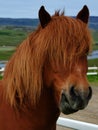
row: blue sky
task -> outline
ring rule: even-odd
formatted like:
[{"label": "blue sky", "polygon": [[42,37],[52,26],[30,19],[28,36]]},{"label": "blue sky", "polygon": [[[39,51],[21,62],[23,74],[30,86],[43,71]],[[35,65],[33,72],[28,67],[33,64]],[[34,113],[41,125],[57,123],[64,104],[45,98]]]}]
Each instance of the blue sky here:
[{"label": "blue sky", "polygon": [[90,12],[90,15],[97,16],[98,16],[98,0],[34,0],[36,1],[32,0],[0,0],[0,17],[17,18],[38,18],[38,11],[41,5],[44,5],[48,11],[51,15],[53,14],[55,10],[61,9],[61,10],[65,9],[65,14],[69,16],[76,16],[76,15],[81,8],[86,4],[89,8]]}]

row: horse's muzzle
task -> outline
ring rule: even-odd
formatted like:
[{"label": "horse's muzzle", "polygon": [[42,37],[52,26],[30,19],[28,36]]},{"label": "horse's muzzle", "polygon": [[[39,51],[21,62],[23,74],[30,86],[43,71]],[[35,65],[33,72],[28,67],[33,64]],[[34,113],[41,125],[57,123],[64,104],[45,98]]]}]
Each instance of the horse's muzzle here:
[{"label": "horse's muzzle", "polygon": [[67,92],[63,90],[62,92],[60,104],[60,108],[61,112],[63,112],[65,114],[70,114],[78,111],[79,110],[84,109],[87,105],[92,96],[92,90],[90,86],[88,89],[88,91],[84,92],[86,91],[76,91],[74,87],[75,86],[72,86],[68,94]]}]

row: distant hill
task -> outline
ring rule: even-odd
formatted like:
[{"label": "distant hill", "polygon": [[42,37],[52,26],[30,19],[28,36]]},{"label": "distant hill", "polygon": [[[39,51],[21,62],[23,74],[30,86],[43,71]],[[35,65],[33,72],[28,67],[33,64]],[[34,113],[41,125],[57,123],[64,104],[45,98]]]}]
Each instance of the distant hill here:
[{"label": "distant hill", "polygon": [[[0,18],[0,26],[3,26],[1,25],[6,26],[30,26],[35,27],[39,24],[39,20],[37,19],[24,19],[18,18],[20,19],[16,18],[18,19],[6,18]],[[89,20],[89,27],[92,29],[98,30],[98,17],[94,16],[91,16]]]},{"label": "distant hill", "polygon": [[39,20],[37,19],[32,19],[22,18],[24,19],[20,18],[13,18],[15,19],[11,18],[0,18],[0,26],[4,25],[5,26],[31,26],[35,27],[39,24]]},{"label": "distant hill", "polygon": [[91,29],[98,30],[98,17],[96,16],[92,16],[91,18],[90,16],[89,22],[89,26]]}]

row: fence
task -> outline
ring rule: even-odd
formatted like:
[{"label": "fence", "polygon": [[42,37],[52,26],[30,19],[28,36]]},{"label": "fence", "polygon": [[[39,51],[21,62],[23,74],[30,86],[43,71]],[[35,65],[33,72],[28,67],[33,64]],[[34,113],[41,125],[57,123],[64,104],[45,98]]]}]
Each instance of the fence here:
[{"label": "fence", "polygon": [[88,71],[87,75],[98,75],[98,67],[88,67]]},{"label": "fence", "polygon": [[0,67],[0,75],[2,76],[4,72],[4,68],[5,69],[3,66],[1,69]]},{"label": "fence", "polygon": [[67,128],[75,129],[76,130],[98,130],[98,125],[84,122],[70,119],[59,117],[59,119],[57,121],[57,125]]},{"label": "fence", "polygon": [[5,68],[3,66],[1,69],[0,67],[0,72],[3,73]]}]

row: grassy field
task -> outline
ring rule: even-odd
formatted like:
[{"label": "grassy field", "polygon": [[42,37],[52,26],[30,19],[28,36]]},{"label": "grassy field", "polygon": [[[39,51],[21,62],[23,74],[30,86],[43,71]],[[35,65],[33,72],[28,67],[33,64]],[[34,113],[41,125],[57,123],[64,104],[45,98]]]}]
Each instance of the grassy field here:
[{"label": "grassy field", "polygon": [[11,57],[15,50],[15,47],[11,46],[4,46],[2,47],[1,45],[0,50],[0,60],[9,60],[10,56]]},{"label": "grassy field", "polygon": [[98,43],[98,30],[91,30],[91,33],[95,43]]},{"label": "grassy field", "polygon": [[6,26],[0,26],[0,60],[9,60],[9,59],[13,53],[15,49],[15,47],[19,45],[27,36],[28,35],[29,35],[32,30],[32,27],[31,29],[28,27],[29,28],[25,27],[20,27]]},{"label": "grassy field", "polygon": [[27,36],[31,31],[30,29],[23,27],[19,27],[21,28],[17,27],[19,28],[10,26],[4,27],[6,26],[3,27],[2,25],[0,28],[0,46],[15,46],[21,43]]},{"label": "grassy field", "polygon": [[88,66],[97,66],[98,68],[98,59],[92,59],[88,60]]},{"label": "grassy field", "polygon": [[14,52],[14,50],[10,50],[12,51],[0,51],[0,60],[9,60],[10,58]]}]

